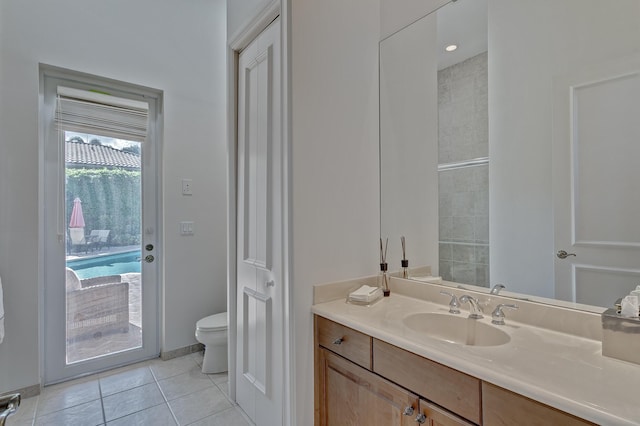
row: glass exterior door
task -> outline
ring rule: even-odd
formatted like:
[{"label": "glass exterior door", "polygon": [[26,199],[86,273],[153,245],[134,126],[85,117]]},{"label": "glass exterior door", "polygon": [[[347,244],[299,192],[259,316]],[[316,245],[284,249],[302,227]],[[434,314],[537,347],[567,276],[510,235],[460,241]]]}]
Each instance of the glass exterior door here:
[{"label": "glass exterior door", "polygon": [[[160,241],[156,231],[159,224],[158,167],[160,163],[155,121],[158,100],[153,93],[143,95],[112,87],[102,87],[99,83],[73,80],[44,72],[43,118],[45,122],[43,194],[44,215],[44,383],[49,384],[157,356],[159,352],[158,311]],[[109,93],[122,98],[141,99],[149,103],[149,128],[145,141],[133,141],[79,129],[59,129],[56,124],[56,91],[59,86]]]}]

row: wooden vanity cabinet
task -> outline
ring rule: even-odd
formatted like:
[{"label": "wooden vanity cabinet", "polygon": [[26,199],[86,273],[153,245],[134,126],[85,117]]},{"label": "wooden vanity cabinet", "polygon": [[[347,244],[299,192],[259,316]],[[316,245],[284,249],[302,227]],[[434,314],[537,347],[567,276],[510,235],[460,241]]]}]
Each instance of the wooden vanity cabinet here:
[{"label": "wooden vanity cabinet", "polygon": [[512,392],[483,381],[482,388],[484,425],[502,425],[506,426],[515,425],[529,426],[542,425],[575,426],[594,425],[594,423],[589,422]]},{"label": "wooden vanity cabinet", "polygon": [[[319,371],[319,382],[317,388],[320,407],[316,412],[315,424],[324,426],[367,425],[390,426],[405,426],[414,425],[419,406],[419,398],[410,392],[347,360],[336,355],[322,347],[318,352],[317,367]],[[403,415],[406,406],[412,408],[412,415]]]},{"label": "wooden vanity cabinet", "polygon": [[[472,424],[436,405],[423,399],[411,391],[413,384],[418,389],[425,390],[424,383],[417,383],[426,379],[430,389],[420,395],[446,402],[452,401],[468,413],[468,400],[474,398],[457,392],[467,392],[469,379],[476,380],[471,382],[472,395],[479,392],[479,381],[463,374],[372,338],[362,333],[321,317],[315,316],[315,426],[376,425],[384,426],[407,425],[417,425],[416,418],[420,413],[424,414],[423,424],[431,426],[467,426]],[[380,361],[379,369],[390,372],[391,381],[373,367],[376,351]],[[418,357],[424,363],[404,365],[407,360],[401,356],[407,354]],[[411,375],[413,367],[423,370],[425,374]],[[477,415],[479,418],[479,398],[477,404]],[[393,370],[401,371],[397,377]]]},{"label": "wooden vanity cabinet", "polygon": [[[595,425],[592,423],[430,360],[327,319],[315,315],[315,426],[344,426],[377,425],[383,426],[416,425],[416,417],[423,413],[423,424],[431,426],[464,426],[477,425],[490,426],[501,425],[505,426],[552,425],[558,426]],[[410,415],[404,415],[406,407],[412,408]]]}]

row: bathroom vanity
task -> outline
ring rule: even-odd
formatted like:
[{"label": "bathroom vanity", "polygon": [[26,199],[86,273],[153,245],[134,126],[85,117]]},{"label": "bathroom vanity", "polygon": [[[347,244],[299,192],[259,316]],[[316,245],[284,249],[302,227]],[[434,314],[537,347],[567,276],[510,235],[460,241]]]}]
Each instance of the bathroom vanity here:
[{"label": "bathroom vanity", "polygon": [[[532,424],[580,425],[591,424],[622,425],[640,424],[640,411],[635,394],[636,383],[640,380],[640,366],[602,356],[598,338],[600,315],[525,301],[518,302],[518,315],[506,311],[505,326],[491,325],[491,310],[504,301],[502,297],[453,288],[447,290],[458,294],[473,294],[484,307],[485,318],[467,321],[468,312],[463,308],[459,315],[449,314],[449,298],[438,294],[444,287],[393,278],[391,296],[369,307],[346,304],[344,297],[337,298],[339,285],[329,285],[333,297],[322,297],[322,289],[316,288],[315,321],[315,425],[353,424],[406,425],[421,423],[432,425],[527,425]],[[428,324],[437,320],[455,325],[449,330],[467,326],[498,330],[496,335],[477,333],[478,341],[461,341],[444,327],[430,328]],[[552,319],[562,330],[538,327],[532,324],[543,318]],[[344,282],[345,296],[355,283]]]}]

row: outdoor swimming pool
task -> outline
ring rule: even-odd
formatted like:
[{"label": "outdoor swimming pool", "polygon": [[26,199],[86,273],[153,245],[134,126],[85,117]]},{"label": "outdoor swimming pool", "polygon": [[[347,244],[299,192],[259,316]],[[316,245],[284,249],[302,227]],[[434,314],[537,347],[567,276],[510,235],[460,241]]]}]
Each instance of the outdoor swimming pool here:
[{"label": "outdoor swimming pool", "polygon": [[112,275],[135,272],[141,272],[141,250],[137,250],[120,253],[109,254],[88,258],[72,260],[67,262],[67,266],[75,271],[80,279],[95,278],[93,277]]}]

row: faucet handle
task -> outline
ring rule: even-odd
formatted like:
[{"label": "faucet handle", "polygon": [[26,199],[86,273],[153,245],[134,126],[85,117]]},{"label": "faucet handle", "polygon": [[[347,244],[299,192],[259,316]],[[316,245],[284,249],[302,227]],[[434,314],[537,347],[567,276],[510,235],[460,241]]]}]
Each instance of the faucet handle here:
[{"label": "faucet handle", "polygon": [[505,308],[516,310],[519,308],[517,305],[511,304],[498,304],[492,313],[492,324],[499,325],[505,325],[504,319],[505,315],[502,309]]},{"label": "faucet handle", "polygon": [[445,291],[440,291],[440,294],[447,295],[451,297],[451,299],[449,305],[449,313],[456,314],[460,314],[459,304],[458,299],[455,295],[449,292]]}]

